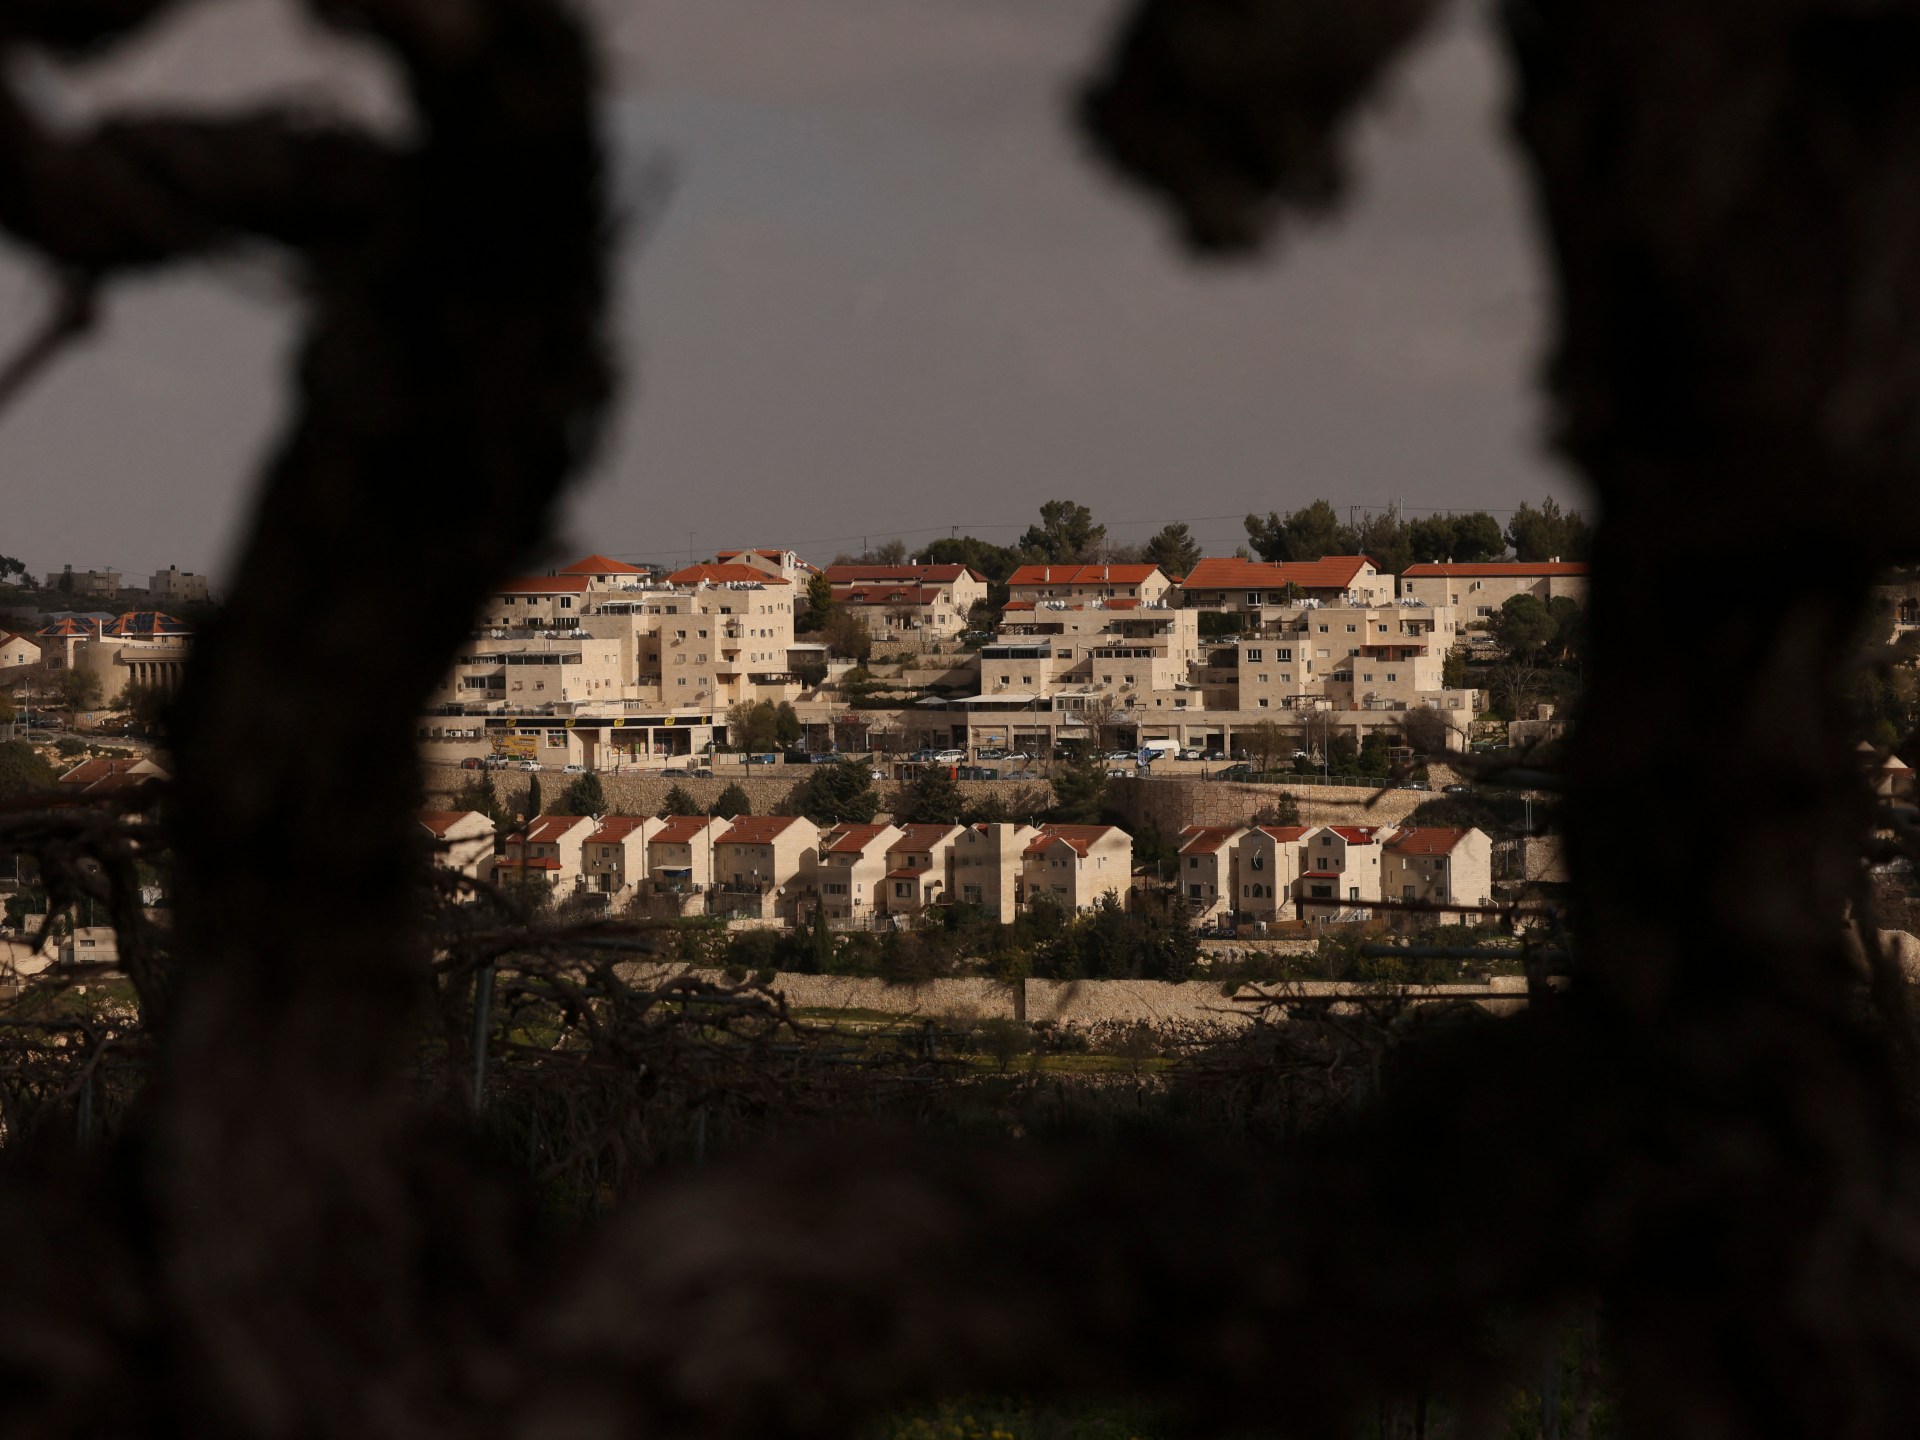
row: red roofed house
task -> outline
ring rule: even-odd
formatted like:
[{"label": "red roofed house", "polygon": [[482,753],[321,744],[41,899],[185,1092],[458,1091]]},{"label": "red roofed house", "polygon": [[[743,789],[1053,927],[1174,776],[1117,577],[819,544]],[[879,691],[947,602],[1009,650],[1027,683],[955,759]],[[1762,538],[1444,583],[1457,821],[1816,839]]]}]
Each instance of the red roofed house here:
[{"label": "red roofed house", "polygon": [[171,777],[156,761],[144,757],[128,758],[97,757],[80,762],[58,777],[57,784],[63,794],[96,797],[131,788],[151,780],[164,780]]},{"label": "red roofed house", "polygon": [[664,817],[659,829],[645,839],[645,888],[669,913],[694,913],[704,908],[706,895],[713,880],[718,838],[731,828],[732,822],[719,816],[677,816]]},{"label": "red roofed house", "polygon": [[1459,610],[1464,628],[1483,628],[1489,616],[1516,595],[1528,594],[1544,602],[1563,597],[1585,604],[1588,587],[1588,566],[1584,563],[1556,560],[1531,562],[1511,561],[1464,563],[1429,563],[1409,565],[1400,578],[1400,597],[1432,606],[1452,605]]},{"label": "red roofed house", "polygon": [[1313,924],[1367,920],[1382,897],[1383,841],[1395,834],[1391,827],[1347,826],[1320,826],[1302,837],[1301,872],[1297,880],[1296,909],[1299,918]]},{"label": "red roofed house", "polygon": [[588,890],[617,899],[630,895],[648,876],[649,841],[665,829],[668,822],[651,816],[639,817],[610,815],[604,818],[597,829],[586,838],[583,846],[585,885]]},{"label": "red roofed house", "polygon": [[817,862],[820,840],[819,828],[802,816],[741,816],[715,842],[714,891],[716,909],[733,916],[763,919],[795,919]]},{"label": "red roofed house", "polygon": [[1263,621],[1257,612],[1297,605],[1306,599],[1328,604],[1388,604],[1394,599],[1394,576],[1382,573],[1368,555],[1326,557],[1313,561],[1275,563],[1236,558],[1211,558],[1200,560],[1179,587],[1180,603],[1187,608],[1229,612],[1247,612]]},{"label": "red roofed house", "polygon": [[493,822],[484,814],[474,811],[423,810],[418,813],[418,820],[432,847],[434,864],[474,879],[488,879],[491,875],[496,832]]},{"label": "red roofed house", "polygon": [[880,908],[884,914],[912,916],[937,903],[950,901],[954,845],[968,828],[956,823],[912,823],[902,826],[887,853]]},{"label": "red roofed house", "polygon": [[1237,841],[1247,830],[1241,826],[1188,825],[1179,832],[1177,886],[1194,924],[1209,924],[1235,908],[1232,873]]},{"label": "red roofed house", "polygon": [[863,613],[874,636],[911,642],[957,635],[966,628],[972,606],[987,599],[988,587],[984,577],[965,565],[874,565],[849,563],[830,565],[825,572],[837,602]]},{"label": "red roofed house", "polygon": [[1027,907],[1053,902],[1070,913],[1091,910],[1105,895],[1123,903],[1131,887],[1132,841],[1127,832],[1110,825],[1043,824],[1023,851],[1022,879]]},{"label": "red roofed house", "polygon": [[969,825],[953,841],[950,849],[952,872],[949,893],[952,902],[979,907],[1000,924],[1012,924],[1024,897],[1025,850],[1039,832],[1030,825],[997,822]]},{"label": "red roofed house", "polygon": [[[1382,886],[1384,898],[1401,901],[1479,906],[1492,903],[1492,858],[1490,837],[1477,829],[1421,827],[1400,829],[1384,845]],[[1472,918],[1444,912],[1388,911],[1388,918],[1396,928],[1411,929],[1429,925],[1470,923]]]},{"label": "red roofed house", "polygon": [[1173,582],[1154,564],[1040,564],[1020,566],[1009,579],[1010,600],[1038,602],[1049,600],[1084,601],[1108,599],[1134,599],[1146,604],[1167,601]]},{"label": "red roofed house", "polygon": [[495,861],[495,875],[506,881],[544,882],[558,894],[569,895],[584,887],[583,847],[587,838],[599,825],[591,816],[542,815],[506,837],[504,853]]},{"label": "red roofed house", "polygon": [[890,850],[902,838],[902,831],[890,824],[841,824],[819,836],[813,885],[829,920],[869,920],[880,913]]}]

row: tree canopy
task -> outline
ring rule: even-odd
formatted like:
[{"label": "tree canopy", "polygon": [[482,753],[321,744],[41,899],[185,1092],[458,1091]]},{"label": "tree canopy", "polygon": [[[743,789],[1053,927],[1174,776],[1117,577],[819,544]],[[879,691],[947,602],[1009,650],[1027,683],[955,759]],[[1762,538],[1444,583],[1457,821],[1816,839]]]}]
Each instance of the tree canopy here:
[{"label": "tree canopy", "polygon": [[796,790],[793,803],[798,812],[817,824],[868,823],[879,809],[879,798],[874,790],[867,767],[843,761],[813,766],[807,780]]}]

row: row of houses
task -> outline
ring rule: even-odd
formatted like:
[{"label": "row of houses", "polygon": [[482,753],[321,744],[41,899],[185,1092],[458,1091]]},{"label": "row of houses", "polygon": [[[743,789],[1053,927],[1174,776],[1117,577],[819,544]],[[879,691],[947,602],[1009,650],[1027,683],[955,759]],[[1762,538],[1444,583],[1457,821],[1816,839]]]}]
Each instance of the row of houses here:
[{"label": "row of houses", "polygon": [[[822,829],[802,817],[618,816],[543,815],[496,844],[492,823],[476,812],[426,811],[420,822],[441,863],[478,879],[534,885],[560,899],[584,894],[660,916],[703,914],[798,924],[822,910],[829,922],[907,924],[934,906],[977,905],[1003,924],[1035,906],[1052,905],[1070,913],[1092,909],[1108,897],[1124,903],[1134,885],[1132,836],[1114,825],[846,824]],[[1477,829],[1256,825],[1189,828],[1181,832],[1176,886],[1195,923],[1212,926],[1299,920],[1319,924],[1371,920],[1386,904],[1477,907],[1492,902],[1492,859],[1489,838]]]},{"label": "row of houses", "polygon": [[751,816],[732,820],[706,815],[657,817],[544,815],[505,836],[496,853],[493,825],[476,812],[425,811],[419,819],[442,864],[479,879],[536,885],[561,898],[584,894],[663,915],[708,913],[753,920],[801,922],[822,908],[829,920],[857,922],[916,915],[946,902],[978,905],[1005,923],[1023,907],[1045,902],[1071,912],[1091,909],[1107,895],[1123,899],[1131,883],[1131,836],[1108,825],[942,824],[847,824],[823,828],[800,816]]}]

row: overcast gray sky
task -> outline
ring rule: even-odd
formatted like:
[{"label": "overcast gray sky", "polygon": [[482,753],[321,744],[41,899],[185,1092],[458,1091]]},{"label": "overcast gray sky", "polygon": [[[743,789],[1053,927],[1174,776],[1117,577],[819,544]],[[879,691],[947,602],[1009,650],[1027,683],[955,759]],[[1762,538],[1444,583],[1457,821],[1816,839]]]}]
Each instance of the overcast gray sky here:
[{"label": "overcast gray sky", "polygon": [[[1336,223],[1299,235],[1263,265],[1196,270],[1173,249],[1160,215],[1088,164],[1063,119],[1070,87],[1089,65],[1116,7],[1107,0],[601,0],[618,78],[610,119],[624,189],[664,156],[678,181],[657,233],[623,253],[617,333],[630,377],[611,447],[568,511],[564,548],[670,560],[728,545],[790,545],[814,559],[897,534],[915,543],[953,528],[1009,541],[1048,497],[1081,499],[1124,541],[1182,519],[1217,553],[1241,541],[1238,516],[1327,496],[1338,504],[1505,508],[1543,494],[1578,495],[1538,447],[1539,279],[1516,174],[1498,128],[1501,77],[1480,21],[1464,14],[1432,37],[1362,135],[1353,205]],[[248,478],[280,417],[279,383],[298,318],[273,266],[254,259],[120,289],[97,342],[64,362],[0,421],[0,549],[40,569],[112,565],[139,574],[170,563],[220,573],[244,519]],[[390,114],[384,77],[352,56],[294,35],[279,4],[227,0],[188,20],[68,104],[133,96],[238,99],[275,91],[341,94],[372,115]],[[0,326],[17,335],[37,314],[35,278],[11,255],[0,261]]]}]

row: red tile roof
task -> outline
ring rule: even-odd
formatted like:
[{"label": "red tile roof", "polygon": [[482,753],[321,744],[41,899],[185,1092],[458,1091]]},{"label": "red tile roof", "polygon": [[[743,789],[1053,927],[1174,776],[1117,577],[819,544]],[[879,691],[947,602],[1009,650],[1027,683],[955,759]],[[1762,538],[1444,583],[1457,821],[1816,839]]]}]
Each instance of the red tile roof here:
[{"label": "red tile roof", "polygon": [[649,839],[649,844],[659,843],[683,845],[690,844],[710,824],[710,817],[704,815],[692,816],[666,816],[663,829]]},{"label": "red tile roof", "polygon": [[1437,827],[1422,827],[1403,830],[1388,843],[1386,848],[1389,853],[1414,856],[1435,856],[1448,854],[1468,836],[1468,830]]},{"label": "red tile roof", "polygon": [[933,845],[965,828],[957,824],[943,824],[935,822],[913,822],[900,827],[902,838],[892,848],[897,851],[915,851],[930,850]]},{"label": "red tile roof", "polygon": [[845,603],[876,606],[901,604],[922,605],[935,603],[943,592],[937,587],[922,587],[871,585],[835,586],[834,598]]},{"label": "red tile roof", "polygon": [[778,816],[743,817],[736,820],[728,830],[718,837],[717,844],[739,844],[762,845],[770,844],[799,821],[798,817]]},{"label": "red tile roof", "polygon": [[642,829],[648,822],[648,817],[607,816],[598,830],[586,838],[588,843],[609,844],[622,842],[636,831]]},{"label": "red tile roof", "polygon": [[1216,853],[1239,831],[1239,827],[1221,826],[1189,825],[1179,832],[1184,839],[1177,853],[1195,855]]},{"label": "red tile roof", "polygon": [[1015,570],[1009,580],[1009,586],[1061,585],[1140,584],[1159,571],[1153,564],[1065,564],[1061,565],[1024,565]]},{"label": "red tile roof", "polygon": [[1308,833],[1309,827],[1301,825],[1288,826],[1268,825],[1261,825],[1254,828],[1280,842],[1287,843],[1300,840]]},{"label": "red tile roof", "polygon": [[668,582],[679,585],[741,583],[757,583],[765,585],[780,585],[792,583],[785,578],[747,564],[721,564],[703,563],[686,567],[669,575]]},{"label": "red tile roof", "polygon": [[558,573],[563,576],[605,574],[640,575],[647,573],[644,569],[595,553],[561,569]]},{"label": "red tile roof", "polygon": [[1275,563],[1229,558],[1201,559],[1181,584],[1182,591],[1280,589],[1289,584],[1303,590],[1346,590],[1360,576],[1362,569],[1372,563],[1366,555],[1324,557],[1319,560]]},{"label": "red tile roof", "polygon": [[539,577],[520,577],[509,580],[497,587],[494,594],[583,594],[589,587],[589,581],[586,575],[563,575]]},{"label": "red tile roof", "polygon": [[1026,848],[1026,854],[1041,853],[1056,841],[1065,843],[1084,857],[1092,844],[1110,833],[1117,833],[1117,828],[1109,825],[1087,825],[1061,824],[1042,826],[1039,834]]},{"label": "red tile roof", "polygon": [[1374,844],[1388,827],[1334,825],[1326,827],[1340,836],[1350,844]]},{"label": "red tile roof", "polygon": [[1425,563],[1410,565],[1403,572],[1403,578],[1442,577],[1516,578],[1524,576],[1572,576],[1589,574],[1589,566],[1584,562],[1537,561],[1533,562],[1510,561],[1505,562],[1447,563]]},{"label": "red tile roof", "polygon": [[478,815],[485,820],[485,816],[475,811],[423,810],[418,813],[419,822],[433,835],[443,837],[456,824],[470,816]]},{"label": "red tile roof", "polygon": [[544,815],[537,817],[522,830],[509,836],[509,842],[526,843],[555,843],[574,828],[587,821],[590,817],[563,815]]},{"label": "red tile roof", "polygon": [[822,853],[859,853],[864,851],[874,840],[891,827],[886,824],[845,824],[837,827],[824,838],[821,847]]}]

